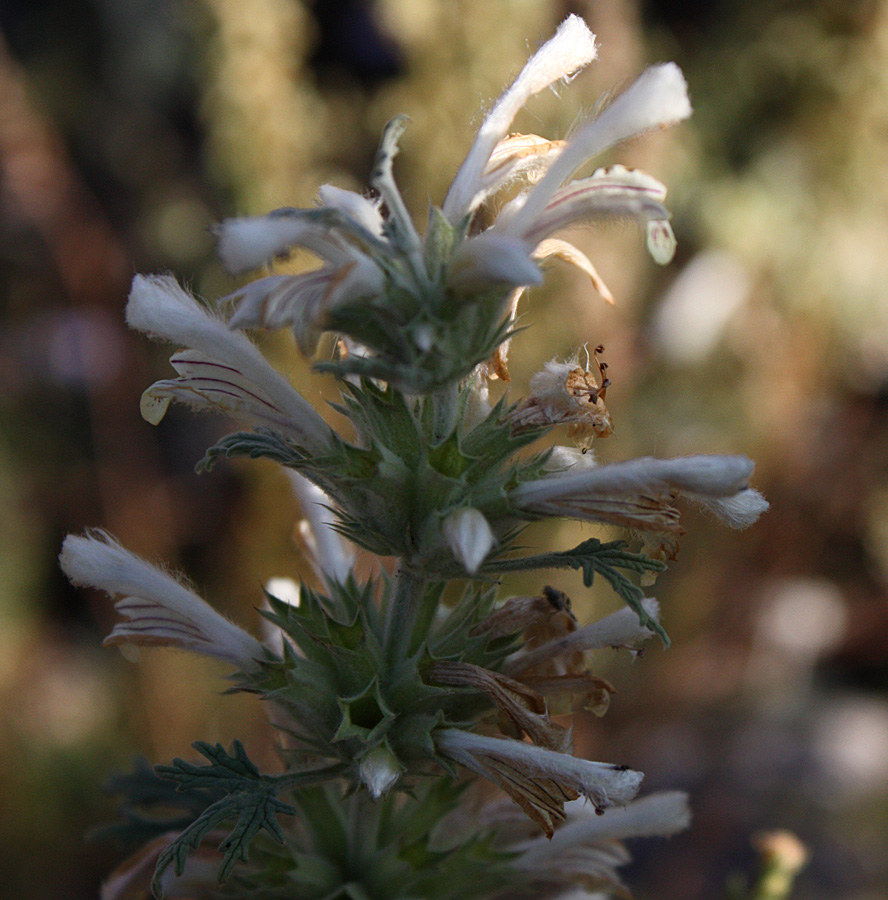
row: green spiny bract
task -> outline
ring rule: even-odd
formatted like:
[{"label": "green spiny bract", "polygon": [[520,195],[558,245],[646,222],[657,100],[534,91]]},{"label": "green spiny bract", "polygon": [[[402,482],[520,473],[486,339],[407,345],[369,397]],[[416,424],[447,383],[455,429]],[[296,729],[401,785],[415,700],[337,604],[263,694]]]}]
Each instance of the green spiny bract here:
[{"label": "green spiny bract", "polygon": [[238,689],[256,692],[286,713],[279,725],[296,740],[298,760],[337,760],[347,764],[354,787],[362,785],[361,763],[374,748],[385,747],[400,770],[410,775],[429,771],[431,763],[445,764],[436,751],[431,732],[440,727],[471,727],[480,715],[494,710],[493,704],[474,692],[460,692],[435,686],[426,673],[435,660],[454,660],[495,669],[518,645],[513,636],[493,638],[471,633],[493,606],[494,590],[468,588],[447,617],[437,617],[444,581],[427,587],[412,618],[413,626],[405,642],[400,634],[387,640],[379,609],[390,605],[391,579],[379,578],[359,587],[351,579],[344,585],[335,584],[329,597],[302,585],[298,608],[267,594],[269,608],[263,615],[285,635],[281,658],[264,662],[259,672],[239,676]]},{"label": "green spiny bract", "polygon": [[352,422],[356,438],[351,442],[336,436],[328,454],[310,457],[278,436],[267,432],[234,434],[215,446],[201,464],[206,469],[218,456],[268,456],[304,474],[322,487],[337,504],[342,534],[377,555],[401,557],[412,567],[438,577],[460,577],[466,574],[464,566],[454,558],[441,531],[441,522],[451,511],[468,506],[479,510],[493,525],[498,544],[495,556],[504,553],[515,534],[518,521],[507,503],[507,490],[539,475],[545,462],[546,453],[521,458],[516,454],[546,431],[540,427],[515,436],[508,422],[508,406],[503,399],[479,421],[468,421],[474,381],[469,380],[456,390],[410,399],[390,386],[378,387],[371,381],[344,385],[343,403],[335,407]]},{"label": "green spiny bract", "polygon": [[[521,877],[508,864],[515,855],[496,848],[491,830],[474,826],[466,819],[457,817],[466,788],[446,778],[421,782],[412,796],[390,795],[375,802],[366,797],[350,798],[351,808],[343,804],[340,792],[331,787],[300,791],[294,801],[298,811],[298,824],[287,847],[279,847],[265,840],[255,854],[255,868],[235,875],[232,886],[247,896],[268,900],[387,900],[396,897],[415,897],[430,900],[473,900],[519,888]],[[442,829],[441,824],[450,821],[451,829]]]}]

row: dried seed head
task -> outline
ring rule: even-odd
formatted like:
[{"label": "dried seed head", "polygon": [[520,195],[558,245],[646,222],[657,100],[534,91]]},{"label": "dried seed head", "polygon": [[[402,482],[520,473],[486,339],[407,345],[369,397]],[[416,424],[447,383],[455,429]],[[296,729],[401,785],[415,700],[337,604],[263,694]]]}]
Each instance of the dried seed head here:
[{"label": "dried seed head", "polygon": [[525,734],[535,745],[562,752],[572,752],[572,742],[570,732],[550,721],[544,697],[538,692],[524,684],[500,673],[468,663],[453,661],[436,661],[427,669],[427,676],[433,683],[469,688],[486,694],[500,712],[500,728],[506,734],[520,739]]},{"label": "dried seed head", "polygon": [[541,595],[512,597],[501,607],[488,615],[472,629],[471,634],[486,634],[493,639],[520,632],[526,632],[534,638],[537,644],[576,630],[577,621],[571,610],[570,600],[564,593],[546,585]]},{"label": "dried seed head", "polygon": [[589,367],[583,368],[572,362],[549,361],[531,380],[531,395],[523,400],[509,416],[514,432],[519,433],[531,428],[566,424],[570,426],[570,436],[586,451],[595,437],[606,437],[613,433],[613,424],[604,400],[610,381],[606,376],[607,364],[597,357],[605,349],[600,344],[593,352],[601,382],[597,381]]}]

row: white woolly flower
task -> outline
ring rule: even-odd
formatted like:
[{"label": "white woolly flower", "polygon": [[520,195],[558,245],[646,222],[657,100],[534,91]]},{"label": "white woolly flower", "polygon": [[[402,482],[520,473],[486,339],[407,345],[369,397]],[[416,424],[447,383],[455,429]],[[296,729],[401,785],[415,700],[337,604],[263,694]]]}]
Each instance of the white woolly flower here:
[{"label": "white woolly flower", "polygon": [[[663,203],[667,189],[649,174],[619,166],[596,170],[590,177],[566,182],[577,168],[621,140],[686,119],[691,113],[685,80],[676,64],[670,63],[649,68],[621,95],[566,142],[550,143],[535,135],[504,136],[519,101],[523,104],[535,91],[524,90],[523,71],[486,120],[445,201],[444,212],[453,223],[517,175],[532,173],[533,186],[506,205],[489,231],[467,241],[467,245],[486,239],[491,247],[498,247],[489,236],[507,236],[527,244],[529,260],[555,255],[574,264],[586,272],[605,299],[613,300],[591,263],[579,249],[561,240],[557,253],[543,243],[555,232],[584,221],[605,218],[636,218],[645,224],[648,249],[657,264],[670,262],[676,245]],[[477,159],[486,153],[485,160],[499,156],[493,169],[502,177],[483,182]],[[563,75],[589,63],[594,57],[594,51],[581,63],[582,56],[566,58]],[[470,280],[466,262],[461,260],[460,278]],[[498,133],[501,145],[488,147],[489,137]],[[534,283],[530,268],[525,285]],[[517,264],[513,284],[520,284]],[[548,53],[549,43],[539,51],[538,56]],[[483,280],[484,273],[479,263],[477,277]],[[595,44],[590,34],[589,47]]]},{"label": "white woolly flower", "polygon": [[[231,327],[292,327],[302,354],[315,354],[321,334],[330,330],[367,346],[368,355],[363,359],[341,357],[325,367],[382,380],[417,394],[442,387],[450,373],[459,378],[463,359],[490,359],[485,374],[507,380],[508,335],[502,339],[523,290],[542,281],[540,264],[557,258],[583,270],[601,296],[611,304],[614,298],[591,262],[575,245],[553,235],[572,225],[598,219],[633,218],[644,224],[649,252],[658,264],[668,262],[675,250],[663,185],[652,176],[616,164],[571,182],[573,171],[618,141],[686,118],[691,111],[683,76],[673,63],[650,68],[624,93],[566,141],[551,141],[534,134],[507,134],[515,116],[532,96],[560,81],[568,81],[597,57],[595,38],[580,18],[571,14],[532,57],[487,115],[440,208],[433,212],[426,241],[421,240],[393,178],[392,164],[406,119],[398,116],[385,128],[370,180],[379,202],[329,185],[322,186],[315,209],[280,209],[264,217],[227,219],[216,230],[219,257],[232,275],[259,268],[301,246],[322,259],[321,268],[297,275],[270,275],[235,291],[227,299],[236,304]],[[435,334],[423,317],[450,319],[434,307],[455,302],[477,305],[480,296],[501,294],[501,301],[488,312],[504,329],[484,340],[485,330],[474,327],[481,347]],[[506,186],[520,180],[525,188],[502,209],[491,227],[479,234],[470,234],[471,220],[481,205]]]},{"label": "white woolly flower", "polygon": [[[606,811],[604,815],[596,815],[593,809],[579,801],[573,802],[566,807],[567,820],[546,847],[555,852],[560,852],[571,846],[609,840],[623,840],[634,837],[668,837],[685,830],[690,826],[691,814],[688,795],[682,791],[663,791],[635,800],[623,807],[615,807]],[[533,848],[545,853],[543,842],[535,838]]]},{"label": "white woolly flower", "polygon": [[[354,231],[378,238],[382,233],[382,218],[375,204],[360,195],[324,184],[319,190],[320,214],[312,218],[299,214],[304,211],[282,209],[265,216],[233,218],[225,220],[215,228],[218,255],[230,274],[240,274],[266,265],[276,257],[284,255],[297,246],[304,247],[332,265],[346,264],[353,257],[355,250],[348,240],[350,226]],[[341,216],[341,221],[335,218],[325,218],[322,211],[326,209]],[[332,227],[333,222],[338,222],[340,229]]]},{"label": "white woolly flower", "polygon": [[379,209],[378,202],[373,201],[360,194],[331,185],[322,185],[318,191],[318,199],[321,206],[339,211],[373,235],[382,238],[384,221]]},{"label": "white woolly flower", "polygon": [[623,887],[617,869],[631,860],[628,853],[619,842],[632,837],[669,837],[688,828],[691,817],[686,794],[677,790],[650,795],[623,806],[609,809],[600,814],[583,801],[573,801],[565,806],[566,822],[557,829],[550,840],[539,837],[508,846],[509,851],[517,854],[510,866],[549,884],[569,886],[578,883],[594,884],[619,891]]},{"label": "white woolly flower", "polygon": [[341,304],[373,297],[383,293],[386,279],[379,267],[370,259],[362,254],[356,253],[338,266],[327,266],[298,275],[272,275],[249,283],[221,300],[220,304],[235,303],[237,308],[228,323],[231,328],[261,327],[275,329],[289,326],[292,330],[300,350],[304,355],[309,356],[315,352],[322,333],[326,330],[329,314]]},{"label": "white woolly flower", "polygon": [[[647,173],[617,165],[597,170],[589,177],[568,181],[578,168],[621,140],[686,119],[692,112],[683,75],[674,62],[650,67],[623,93],[566,141],[549,141],[537,135],[505,135],[515,114],[534,94],[561,79],[569,79],[596,58],[595,39],[578,17],[572,15],[532,58],[486,118],[444,201],[443,213],[453,225],[460,222],[505,185],[522,178],[530,187],[504,206],[491,228],[457,246],[446,281],[453,288],[512,285],[517,289],[508,299],[511,320],[515,319],[517,303],[524,288],[540,281],[538,263],[555,257],[574,265],[588,275],[598,293],[611,304],[614,298],[590,261],[576,246],[551,235],[570,226],[593,220],[631,217],[644,225],[647,247],[654,261],[663,266],[673,258],[676,244],[665,206],[666,187]],[[506,363],[507,346],[502,345],[493,376],[508,378]]]},{"label": "white woolly flower", "polygon": [[487,520],[481,512],[471,507],[463,507],[450,512],[442,522],[442,533],[456,559],[461,562],[469,574],[475,573],[496,543],[496,538]]},{"label": "white woolly flower", "polygon": [[[513,677],[550,660],[565,657],[575,653],[610,647],[632,647],[653,637],[655,632],[641,623],[638,614],[627,606],[614,613],[529,650],[521,650],[507,660],[506,673]],[[654,598],[646,598],[641,601],[642,608],[651,623],[659,623],[659,604]]]},{"label": "white woolly flower", "polygon": [[513,739],[495,738],[456,729],[443,729],[435,732],[435,744],[441,754],[492,781],[504,789],[550,837],[556,822],[564,821],[564,803],[580,795],[590,800],[596,809],[603,810],[613,805],[625,805],[637,794],[643,775],[624,766],[589,761]]},{"label": "white woolly flower", "polygon": [[246,672],[258,670],[258,661],[267,655],[261,644],[245,631],[224,617],[172,576],[126,550],[105,534],[87,537],[67,536],[59,558],[60,566],[74,585],[98,589],[122,597],[115,604],[115,609],[128,620],[118,623],[103,643],[107,645],[121,644],[153,646],[173,646],[225,661]]},{"label": "white woolly flower", "polygon": [[446,280],[448,286],[457,292],[474,291],[496,284],[507,286],[524,286],[542,283],[542,275],[531,257],[532,246],[525,241],[488,231],[461,243],[452,256],[448,266]]},{"label": "white woolly flower", "polygon": [[692,111],[684,78],[678,66],[672,62],[650,67],[627,89],[590,122],[576,131],[540,181],[531,189],[521,207],[505,226],[505,232],[517,236],[524,236],[533,230],[536,221],[550,206],[558,190],[570,175],[583,164],[615,144],[653,129],[670,125],[689,117]]},{"label": "white woolly flower", "polygon": [[760,495],[748,496],[748,482],[754,467],[753,462],[744,456],[701,455],[668,459],[642,458],[626,462],[558,473],[520,485],[511,492],[510,499],[517,508],[539,515],[561,516],[620,524],[650,530],[677,530],[677,513],[670,504],[676,493],[700,503],[734,527],[751,524],[768,506]]},{"label": "white woolly flower", "polygon": [[126,311],[127,323],[131,328],[188,348],[173,355],[171,362],[180,378],[158,381],[144,392],[141,406],[143,418],[156,425],[163,417],[171,400],[175,399],[198,409],[215,409],[254,424],[267,425],[299,442],[308,449],[321,451],[326,445],[330,430],[322,418],[265,359],[259,351],[244,335],[231,332],[224,322],[216,318],[168,276],[137,276],[134,280]]},{"label": "white woolly flower", "polygon": [[569,79],[595,59],[597,55],[595,37],[579,17],[571,14],[558,28],[555,35],[532,56],[508,90],[502,95],[480,128],[474,143],[453,182],[442,207],[445,215],[454,225],[479,205],[490,190],[483,187],[483,175],[497,144],[504,139],[514,117],[532,96],[559,81]]},{"label": "white woolly flower", "polygon": [[234,327],[292,328],[300,350],[306,355],[314,354],[320,336],[327,327],[329,314],[340,304],[372,298],[382,293],[386,283],[384,273],[366,250],[371,249],[388,256],[392,249],[383,235],[383,219],[377,205],[359,194],[325,184],[319,191],[319,207],[314,210],[278,210],[266,216],[228,219],[216,227],[217,253],[230,274],[239,274],[268,264],[298,246],[309,250],[324,261],[322,268],[298,275],[271,275],[248,284],[222,299],[238,305],[228,324]]},{"label": "white woolly flower", "polygon": [[739,492],[731,497],[717,498],[692,497],[701,507],[711,512],[731,527],[737,529],[742,529],[754,524],[763,513],[768,510],[769,504],[759,491],[749,488]]}]

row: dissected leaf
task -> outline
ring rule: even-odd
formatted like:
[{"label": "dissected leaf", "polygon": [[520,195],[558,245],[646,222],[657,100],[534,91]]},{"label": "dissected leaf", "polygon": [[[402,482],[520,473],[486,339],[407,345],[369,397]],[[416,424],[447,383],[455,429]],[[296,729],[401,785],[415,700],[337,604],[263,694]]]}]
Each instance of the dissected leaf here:
[{"label": "dissected leaf", "polygon": [[284,787],[310,786],[342,773],[341,765],[317,770],[296,771],[278,776],[263,775],[249,759],[241,743],[235,740],[233,744],[234,755],[230,755],[221,744],[212,745],[199,741],[191,745],[210,761],[210,765],[196,765],[177,758],[168,766],[157,766],[157,772],[162,777],[178,783],[181,790],[210,787],[226,791],[226,795],[207,807],[159,856],[152,884],[152,890],[156,898],[162,897],[161,878],[165,870],[172,864],[177,875],[181,875],[189,854],[196,849],[208,834],[223,823],[234,818],[235,824],[217,849],[224,854],[217,875],[219,882],[226,881],[237,861],[247,861],[250,843],[264,829],[277,843],[283,843],[283,834],[277,821],[277,815],[295,815],[295,808],[279,799],[276,794]]}]

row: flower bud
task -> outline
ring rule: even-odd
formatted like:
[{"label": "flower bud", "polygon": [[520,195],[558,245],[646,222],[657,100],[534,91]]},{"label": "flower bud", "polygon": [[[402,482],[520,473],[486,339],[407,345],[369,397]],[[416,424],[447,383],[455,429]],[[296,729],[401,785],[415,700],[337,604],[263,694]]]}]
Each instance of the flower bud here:
[{"label": "flower bud", "polygon": [[374,799],[377,799],[387,792],[398,780],[403,769],[397,757],[384,745],[379,745],[365,754],[360,763],[359,774],[362,782],[367,787]]},{"label": "flower bud", "polygon": [[442,523],[442,531],[447,543],[457,560],[462,563],[469,574],[475,574],[497,540],[483,514],[473,507],[464,507],[447,514]]}]

